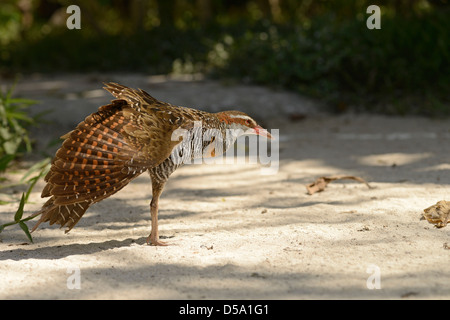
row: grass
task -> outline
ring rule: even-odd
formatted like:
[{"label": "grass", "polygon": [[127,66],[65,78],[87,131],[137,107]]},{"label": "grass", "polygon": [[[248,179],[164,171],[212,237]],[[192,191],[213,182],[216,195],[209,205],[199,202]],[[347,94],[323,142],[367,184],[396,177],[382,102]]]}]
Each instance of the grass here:
[{"label": "grass", "polygon": [[[29,128],[39,124],[42,113],[35,116],[29,116],[29,108],[38,102],[33,100],[13,97],[15,84],[9,88],[5,90],[0,90],[0,173],[7,171],[11,166],[14,160],[20,159],[24,153],[32,151],[32,140],[29,134]],[[23,219],[24,206],[28,201],[30,193],[39,179],[46,175],[50,167],[50,159],[46,158],[32,166],[25,174],[20,181],[19,185],[27,185],[27,191],[23,193],[18,204],[18,208],[13,217],[13,221],[0,226],[0,233],[8,226],[18,225],[25,233],[29,241],[33,241],[31,235],[25,222],[35,217],[32,216]],[[4,183],[4,179],[2,179],[3,183],[0,187],[0,189],[10,188],[13,185]],[[6,201],[1,201],[0,205],[10,204]]]},{"label": "grass", "polygon": [[46,111],[33,116],[29,116],[30,107],[37,103],[37,101],[23,98],[17,98],[12,96],[15,88],[15,84],[9,88],[2,91],[0,87],[0,173],[5,171],[9,167],[13,160],[17,160],[25,153],[32,151],[32,140],[30,137],[28,129],[39,124],[41,117],[48,112]]},{"label": "grass", "polygon": [[[15,213],[12,221],[4,224],[0,225],[0,233],[8,226],[18,225],[23,231],[27,237],[30,242],[34,242],[30,232],[28,226],[24,223],[36,217],[36,214],[31,215],[23,219],[24,207],[28,200],[29,196],[35,185],[40,179],[46,175],[50,168],[50,158],[46,158],[32,166],[23,177],[20,183],[28,185],[27,191],[21,194],[21,198],[18,205],[18,208]],[[35,174],[30,179],[29,176]]]}]

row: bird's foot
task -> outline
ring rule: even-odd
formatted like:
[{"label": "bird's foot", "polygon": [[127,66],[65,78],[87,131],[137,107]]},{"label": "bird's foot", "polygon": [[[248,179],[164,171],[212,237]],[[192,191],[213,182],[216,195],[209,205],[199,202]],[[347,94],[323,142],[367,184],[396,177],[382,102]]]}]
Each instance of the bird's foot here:
[{"label": "bird's foot", "polygon": [[160,242],[159,237],[151,235],[147,237],[146,243],[149,245],[158,246],[168,246],[169,244],[167,242],[161,241]]}]

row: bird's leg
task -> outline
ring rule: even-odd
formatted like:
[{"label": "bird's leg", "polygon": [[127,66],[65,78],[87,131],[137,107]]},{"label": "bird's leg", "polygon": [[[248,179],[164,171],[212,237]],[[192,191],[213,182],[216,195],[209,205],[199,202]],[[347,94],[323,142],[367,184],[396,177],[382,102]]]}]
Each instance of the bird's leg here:
[{"label": "bird's leg", "polygon": [[147,240],[147,244],[158,246],[167,246],[168,244],[164,242],[159,240],[158,223],[158,206],[159,198],[161,194],[164,187],[164,183],[158,183],[152,181],[152,199],[150,204],[151,222],[151,232]]},{"label": "bird's leg", "polygon": [[147,239],[147,243],[152,245],[159,246],[165,246],[169,245],[165,242],[159,240],[158,221],[158,202],[159,198],[153,198],[150,205],[151,221],[151,232],[148,238]]}]

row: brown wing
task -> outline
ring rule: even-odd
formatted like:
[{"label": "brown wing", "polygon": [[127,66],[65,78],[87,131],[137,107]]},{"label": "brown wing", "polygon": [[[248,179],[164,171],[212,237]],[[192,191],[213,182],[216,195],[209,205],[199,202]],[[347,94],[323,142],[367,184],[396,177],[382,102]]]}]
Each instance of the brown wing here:
[{"label": "brown wing", "polygon": [[41,217],[33,230],[42,222],[56,223],[67,227],[66,232],[73,228],[91,204],[106,198],[117,192],[144,171],[157,165],[167,158],[173,147],[179,142],[171,141],[167,132],[172,132],[177,126],[175,118],[161,116],[157,101],[141,91],[129,90],[123,90],[118,100],[114,100],[111,104],[99,108],[98,112],[90,115],[72,131],[61,137],[65,139],[52,162],[51,168],[45,179],[47,184],[42,192],[42,197],[51,197],[44,205],[40,212]]},{"label": "brown wing", "polygon": [[124,110],[124,115],[130,120],[124,127],[129,142],[138,151],[134,157],[151,164],[151,168],[157,166],[169,156],[175,146],[182,141],[182,137],[172,140],[172,133],[181,126],[185,127],[188,126],[185,122],[189,120],[184,118],[182,114],[182,108],[176,107],[167,103],[161,102],[151,96],[143,90],[137,90],[114,83],[108,83],[104,88],[117,98],[125,100],[131,108]]}]

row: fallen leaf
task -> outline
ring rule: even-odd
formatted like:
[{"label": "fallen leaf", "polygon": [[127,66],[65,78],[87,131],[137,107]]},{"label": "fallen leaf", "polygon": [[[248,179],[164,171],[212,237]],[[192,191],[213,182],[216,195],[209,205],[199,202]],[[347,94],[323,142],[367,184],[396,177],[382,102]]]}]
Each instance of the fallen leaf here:
[{"label": "fallen leaf", "polygon": [[435,224],[436,227],[441,228],[446,226],[449,220],[450,216],[450,202],[442,200],[438,202],[434,205],[424,209],[423,218],[425,218],[429,223],[434,224]]},{"label": "fallen leaf", "polygon": [[327,177],[322,177],[318,178],[315,182],[310,184],[306,186],[309,195],[315,194],[314,193],[323,191],[330,182],[337,180],[353,180],[366,184],[367,188],[372,188],[365,180],[359,177],[355,176],[331,176]]}]

